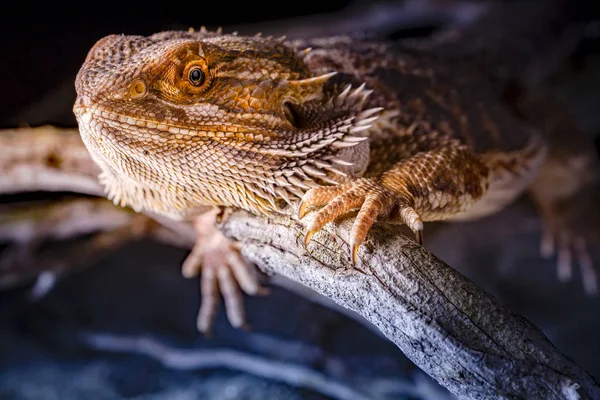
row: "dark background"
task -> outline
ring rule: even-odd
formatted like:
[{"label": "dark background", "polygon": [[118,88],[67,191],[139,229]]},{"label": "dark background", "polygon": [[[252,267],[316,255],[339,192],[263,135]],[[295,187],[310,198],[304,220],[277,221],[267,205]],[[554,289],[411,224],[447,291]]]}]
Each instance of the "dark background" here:
[{"label": "dark background", "polygon": [[[231,3],[223,1],[197,2],[162,2],[150,5],[142,2],[84,2],[76,7],[58,3],[22,2],[3,2],[3,10],[0,42],[2,50],[2,91],[11,96],[3,96],[0,105],[0,121],[6,126],[15,121],[15,115],[67,81],[72,82],[89,49],[103,36],[115,33],[147,35],[163,30],[197,28],[202,25],[214,29],[220,26],[265,22],[271,20],[338,11],[349,5],[349,1],[302,2],[302,4],[272,7],[266,2],[241,2]],[[62,117],[59,121],[66,124],[74,124],[76,120]],[[71,94],[74,102],[74,87]]]},{"label": "dark background", "polygon": [[[279,361],[321,374],[329,382],[345,384],[357,393],[378,393],[379,398],[441,399],[445,395],[413,367],[396,347],[346,314],[323,306],[319,296],[273,286],[270,297],[246,299],[252,332],[241,332],[230,328],[221,312],[213,337],[208,340],[197,334],[194,324],[199,299],[197,281],[182,278],[178,269],[187,252],[145,241],[127,246],[63,277],[49,294],[36,302],[29,299],[30,281],[0,293],[0,399],[103,398],[258,398],[333,398],[317,388],[298,388],[257,369],[190,367],[182,370],[167,368],[153,357],[134,355],[133,346],[121,353],[99,351],[82,340],[82,333],[106,333],[134,338],[151,337],[168,346],[196,350],[230,349],[271,362]],[[294,17],[289,24],[304,24],[322,14],[336,15],[373,6],[396,7],[402,2],[290,2],[273,5],[254,2],[161,2],[158,6],[123,1],[118,3],[88,2],[73,6],[27,2],[4,2],[0,8],[3,21],[0,27],[0,128],[49,123],[61,126],[75,126],[71,109],[75,96],[73,80],[90,47],[102,36],[117,33],[145,35],[168,29],[184,29],[200,26],[251,29],[261,23],[266,31],[282,26],[271,22]],[[536,323],[558,348],[599,379],[600,375],[600,299],[583,294],[578,274],[567,284],[556,280],[554,260],[542,260],[537,253],[541,224],[530,201],[523,199],[499,214],[473,223],[439,224],[436,236],[428,236],[428,248],[506,304]],[[590,1],[571,2],[565,13],[576,19],[592,22],[588,33],[547,83],[564,98],[598,145],[600,133],[600,25],[592,23],[599,17]],[[429,34],[448,17],[442,13],[410,23],[399,17],[397,27],[389,26],[389,20],[372,28],[394,38]]]}]

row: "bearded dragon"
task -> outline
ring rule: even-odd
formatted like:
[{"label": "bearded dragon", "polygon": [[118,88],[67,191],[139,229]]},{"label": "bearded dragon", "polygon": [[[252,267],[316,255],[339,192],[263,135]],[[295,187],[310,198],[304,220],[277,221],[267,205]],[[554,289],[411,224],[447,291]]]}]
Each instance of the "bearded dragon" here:
[{"label": "bearded dragon", "polygon": [[[549,133],[527,120],[505,96],[501,85],[491,80],[480,64],[459,59],[441,63],[439,54],[427,47],[344,36],[293,40],[202,31],[167,31],[148,36],[109,35],[92,47],[76,78],[77,97],[74,108],[83,141],[102,172],[100,179],[114,203],[176,219],[191,219],[199,232],[197,244],[182,267],[186,277],[196,275],[203,264],[202,279],[203,302],[198,321],[200,331],[208,330],[215,312],[218,286],[224,294],[230,322],[236,327],[245,324],[239,288],[251,295],[263,290],[233,243],[214,228],[214,219],[222,208],[240,208],[262,216],[282,212],[302,218],[312,210],[316,214],[306,229],[306,244],[326,224],[357,211],[350,237],[349,262],[354,263],[373,223],[405,223],[422,244],[424,221],[477,219],[501,210],[526,191],[533,193],[543,211],[556,210],[555,203],[567,199],[588,182],[596,163],[594,153],[578,151],[579,164],[569,167],[556,159]],[[578,130],[570,121],[563,130],[568,135]],[[561,224],[552,224],[552,235],[560,233]],[[569,241],[561,250],[570,254]],[[555,174],[558,168],[567,174]]]}]

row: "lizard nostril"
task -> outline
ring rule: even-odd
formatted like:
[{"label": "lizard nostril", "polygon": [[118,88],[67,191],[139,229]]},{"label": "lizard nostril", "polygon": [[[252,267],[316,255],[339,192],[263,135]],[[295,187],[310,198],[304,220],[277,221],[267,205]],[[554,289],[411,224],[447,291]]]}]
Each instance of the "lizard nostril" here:
[{"label": "lizard nostril", "polygon": [[82,122],[87,123],[91,120],[92,114],[89,110],[92,105],[92,100],[87,96],[83,95],[77,97],[73,107],[73,111],[78,118],[81,118]]},{"label": "lizard nostril", "polygon": [[90,96],[82,95],[80,96],[78,96],[75,103],[75,107],[78,108],[83,108],[90,107],[92,104],[91,99],[88,97]]}]

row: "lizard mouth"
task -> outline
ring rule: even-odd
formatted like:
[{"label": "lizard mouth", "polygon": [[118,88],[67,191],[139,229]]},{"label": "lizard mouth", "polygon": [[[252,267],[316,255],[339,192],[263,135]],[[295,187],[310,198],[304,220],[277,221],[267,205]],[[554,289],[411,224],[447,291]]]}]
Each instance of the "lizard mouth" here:
[{"label": "lizard mouth", "polygon": [[135,133],[135,129],[145,129],[149,131],[157,131],[164,134],[183,135],[192,135],[202,137],[224,137],[237,135],[252,131],[248,128],[238,124],[221,121],[217,124],[200,124],[196,123],[192,126],[182,122],[176,123],[166,119],[158,120],[138,115],[133,115],[111,111],[110,109],[100,105],[90,106],[81,105],[81,102],[77,102],[74,108],[74,112],[80,122],[94,130],[99,127],[93,121],[101,122],[101,125],[105,125],[116,128],[120,128],[128,132]]}]

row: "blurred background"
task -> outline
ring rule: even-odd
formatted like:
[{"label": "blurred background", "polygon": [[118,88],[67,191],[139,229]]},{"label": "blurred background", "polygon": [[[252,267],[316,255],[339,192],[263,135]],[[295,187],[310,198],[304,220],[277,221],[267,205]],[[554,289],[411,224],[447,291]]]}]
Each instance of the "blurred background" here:
[{"label": "blurred background", "polygon": [[[251,331],[231,329],[223,313],[218,315],[212,338],[204,338],[196,331],[195,320],[199,302],[198,281],[183,279],[179,268],[188,251],[147,240],[136,240],[80,263],[64,262],[85,237],[51,243],[2,243],[0,257],[0,399],[393,399],[448,399],[453,398],[405,358],[395,346],[361,320],[306,289],[277,277],[270,284],[270,296],[245,299]],[[71,109],[75,98],[74,78],[89,49],[100,37],[115,33],[146,35],[165,30],[223,26],[224,32],[258,33],[295,37],[367,31],[392,40],[428,36],[443,27],[476,19],[487,1],[409,0],[405,1],[341,1],[288,3],[228,2],[147,3],[122,1],[114,4],[99,2],[66,6],[20,2],[1,3],[0,128],[50,124],[68,128],[76,125]],[[428,249],[543,330],[558,349],[600,380],[600,298],[584,294],[578,268],[567,283],[556,278],[556,260],[539,257],[541,222],[531,202],[524,198],[500,213],[473,223],[437,224],[427,239]],[[600,16],[589,1],[569,1],[563,17],[586,26],[584,33],[545,82],[566,103],[600,149]],[[17,205],[24,207],[71,197],[70,193],[36,193],[0,196],[0,231]],[[41,258],[33,254],[52,254],[48,269],[36,268]],[[599,249],[594,247],[595,264],[600,266]],[[540,14],[549,2],[539,0]]]}]

